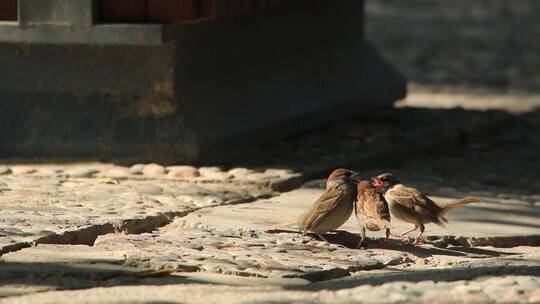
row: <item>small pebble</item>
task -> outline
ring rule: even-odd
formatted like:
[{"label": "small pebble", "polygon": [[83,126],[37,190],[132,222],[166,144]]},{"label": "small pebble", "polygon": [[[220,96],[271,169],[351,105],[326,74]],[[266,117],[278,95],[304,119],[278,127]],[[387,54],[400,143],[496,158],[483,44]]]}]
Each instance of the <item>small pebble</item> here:
[{"label": "small pebble", "polygon": [[62,172],[62,170],[57,168],[42,168],[38,170],[38,172],[39,174],[49,176],[53,176]]},{"label": "small pebble", "polygon": [[200,174],[203,176],[208,173],[215,172],[220,172],[222,171],[221,168],[214,166],[210,167],[200,167],[199,170]]},{"label": "small pebble", "polygon": [[157,176],[162,175],[166,173],[166,168],[158,164],[153,163],[145,166],[143,170],[143,174],[147,176]]},{"label": "small pebble", "polygon": [[127,177],[132,174],[132,172],[130,168],[120,166],[116,166],[107,171],[107,175],[113,177]]},{"label": "small pebble", "polygon": [[143,169],[144,171],[145,165],[143,164],[135,164],[130,167],[131,174],[138,175],[144,174],[143,173]]},{"label": "small pebble", "polygon": [[11,168],[12,173],[18,175],[23,175],[35,173],[37,171],[36,168],[24,166],[16,166]]},{"label": "small pebble", "polygon": [[0,165],[0,175],[3,175],[12,173],[11,169],[8,167],[4,165]]},{"label": "small pebble", "polygon": [[293,174],[293,171],[288,169],[277,169],[269,168],[271,169],[266,169],[264,173],[275,176],[280,176],[280,177],[289,175]]},{"label": "small pebble", "polygon": [[230,173],[226,172],[207,172],[203,174],[201,171],[201,176],[208,179],[215,180],[225,180],[230,179],[233,177]]},{"label": "small pebble", "polygon": [[86,178],[91,177],[97,173],[99,172],[99,171],[93,168],[72,168],[74,169],[69,169],[65,171],[64,172],[65,175],[73,177],[84,177]]},{"label": "small pebble", "polygon": [[230,170],[229,169],[228,173],[237,178],[242,178],[242,179],[246,177],[246,175],[253,172],[254,171],[246,168],[234,168]]},{"label": "small pebble", "polygon": [[200,176],[199,170],[196,168],[192,166],[171,166],[167,167],[168,171],[168,176],[172,178],[195,178]]}]

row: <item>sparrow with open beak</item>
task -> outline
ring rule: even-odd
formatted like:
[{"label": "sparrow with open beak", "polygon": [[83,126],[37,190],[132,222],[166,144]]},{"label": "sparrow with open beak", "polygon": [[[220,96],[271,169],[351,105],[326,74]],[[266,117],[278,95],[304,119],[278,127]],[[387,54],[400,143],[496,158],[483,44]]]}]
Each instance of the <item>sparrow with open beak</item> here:
[{"label": "sparrow with open beak", "polygon": [[322,234],[336,229],[344,224],[348,220],[352,213],[353,209],[353,202],[356,196],[356,187],[357,173],[346,169],[335,169],[329,176],[327,180],[325,192],[319,198],[311,207],[299,216],[295,223],[300,229],[303,237],[308,232],[313,232],[323,240],[328,243]]},{"label": "sparrow with open beak", "polygon": [[361,239],[356,248],[363,248],[363,243],[366,236],[366,229],[372,231],[378,231],[385,229],[387,239],[390,234],[390,230],[391,226],[390,221],[390,214],[387,202],[384,197],[376,187],[374,186],[372,181],[360,180],[357,185],[357,195],[354,207],[356,218],[358,223],[361,228]]},{"label": "sparrow with open beak", "polygon": [[444,204],[437,203],[416,189],[411,187],[407,187],[400,183],[396,177],[389,173],[385,173],[372,178],[374,184],[383,195],[388,204],[391,216],[414,225],[412,229],[401,234],[402,237],[418,229],[421,229],[413,244],[421,244],[422,235],[425,229],[424,224],[432,222],[440,226],[444,226],[443,222],[447,222],[445,215],[454,208],[460,205],[479,202],[479,199],[472,197],[467,197]]}]

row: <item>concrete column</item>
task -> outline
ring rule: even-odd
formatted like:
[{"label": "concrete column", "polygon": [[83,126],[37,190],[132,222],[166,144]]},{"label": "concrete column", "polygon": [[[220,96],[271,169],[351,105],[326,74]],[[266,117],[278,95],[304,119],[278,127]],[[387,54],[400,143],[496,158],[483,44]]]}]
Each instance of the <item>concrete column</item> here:
[{"label": "concrete column", "polygon": [[95,18],[95,4],[93,0],[19,0],[19,21],[21,26],[50,25],[60,25],[81,28],[90,27],[94,24]]},{"label": "concrete column", "polygon": [[[6,73],[0,80],[0,157],[58,157],[105,158],[126,157],[132,159],[185,163],[225,159],[236,153],[244,155],[249,147],[320,126],[362,110],[390,105],[396,100],[405,97],[405,80],[382,60],[363,38],[363,0],[304,0],[286,1],[270,9],[238,17],[195,25],[179,25],[174,27],[152,24],[93,24],[92,0],[21,0],[21,24],[0,25],[0,70]],[[170,34],[171,40],[162,40]]]}]

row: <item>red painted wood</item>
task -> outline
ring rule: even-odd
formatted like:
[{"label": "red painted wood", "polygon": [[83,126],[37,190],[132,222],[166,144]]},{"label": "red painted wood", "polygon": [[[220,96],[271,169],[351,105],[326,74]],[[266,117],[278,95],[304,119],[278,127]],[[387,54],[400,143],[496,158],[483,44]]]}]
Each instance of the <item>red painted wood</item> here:
[{"label": "red painted wood", "polygon": [[[98,2],[101,22],[147,22],[170,23],[193,23],[202,21],[234,17],[266,7],[271,2],[276,2],[269,0],[98,0]],[[0,0],[0,3],[7,1],[17,1],[15,0]]]},{"label": "red painted wood", "polygon": [[147,0],[99,0],[98,4],[99,8],[100,17],[100,21],[105,22],[143,22],[147,21]]},{"label": "red painted wood", "polygon": [[197,22],[199,18],[199,9],[197,0],[148,0],[148,13],[149,21],[153,22],[172,23],[190,23]]},{"label": "red painted wood", "polygon": [[17,0],[0,0],[0,21],[17,21],[18,17],[17,10]]}]

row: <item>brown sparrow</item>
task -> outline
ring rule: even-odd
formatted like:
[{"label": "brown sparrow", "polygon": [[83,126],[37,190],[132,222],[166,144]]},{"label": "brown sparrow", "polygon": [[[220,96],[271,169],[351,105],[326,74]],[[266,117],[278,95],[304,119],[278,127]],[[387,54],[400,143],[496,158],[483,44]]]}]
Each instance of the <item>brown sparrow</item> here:
[{"label": "brown sparrow", "polygon": [[303,236],[308,232],[314,232],[322,241],[329,242],[321,235],[327,232],[334,230],[341,226],[348,220],[352,213],[353,209],[353,202],[356,196],[356,190],[355,186],[356,180],[356,173],[352,171],[344,169],[336,169],[328,177],[325,191],[313,205],[295,220],[287,223],[279,224],[276,226],[298,226],[301,231]]},{"label": "brown sparrow", "polygon": [[357,195],[354,207],[356,218],[358,223],[361,228],[361,239],[356,248],[363,248],[363,244],[366,234],[366,229],[373,231],[378,231],[382,229],[386,229],[386,238],[388,238],[390,234],[390,214],[387,202],[384,197],[377,188],[373,185],[371,181],[363,180],[358,182],[357,189]]},{"label": "brown sparrow", "polygon": [[421,229],[413,244],[421,244],[421,238],[425,229],[424,224],[432,222],[440,226],[444,226],[443,222],[447,222],[445,215],[454,208],[460,205],[479,202],[479,199],[472,197],[468,197],[448,203],[443,205],[436,203],[424,194],[414,188],[407,187],[400,183],[396,177],[389,173],[385,173],[372,178],[374,184],[382,193],[388,204],[392,216],[406,222],[413,224],[415,226],[410,230],[405,232],[400,236],[404,236],[413,231]]}]

